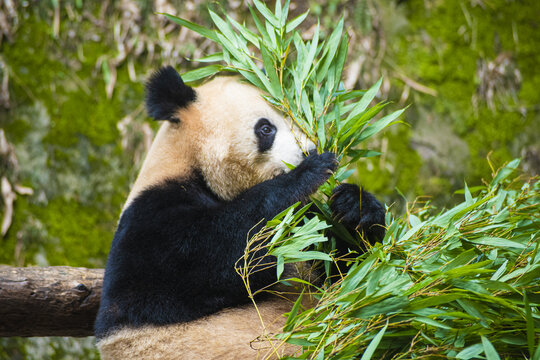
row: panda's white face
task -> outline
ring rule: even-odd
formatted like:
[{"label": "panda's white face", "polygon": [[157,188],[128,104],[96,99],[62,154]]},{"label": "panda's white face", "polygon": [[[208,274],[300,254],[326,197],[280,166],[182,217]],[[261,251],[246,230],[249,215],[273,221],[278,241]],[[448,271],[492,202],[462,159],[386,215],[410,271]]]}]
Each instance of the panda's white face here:
[{"label": "panda's white face", "polygon": [[166,179],[189,175],[195,170],[199,170],[210,188],[223,199],[230,200],[243,191],[261,182],[288,171],[286,164],[298,165],[303,160],[304,154],[315,149],[315,145],[289,120],[285,118],[263,99],[261,92],[253,86],[240,82],[234,77],[218,77],[199,87],[195,88],[196,100],[174,113],[179,122],[164,121],[154,141],[128,199],[126,205],[143,189]]},{"label": "panda's white face", "polygon": [[315,149],[315,145],[295,126],[280,114],[262,98],[260,91],[254,87],[230,78],[218,78],[196,89],[197,99],[193,106],[181,112],[181,120],[193,113],[198,114],[200,127],[195,133],[195,143],[199,145],[196,155],[197,166],[201,171],[207,183],[214,192],[224,199],[231,199],[240,192],[256,184],[288,171],[287,164],[297,165],[303,160],[304,154]]}]

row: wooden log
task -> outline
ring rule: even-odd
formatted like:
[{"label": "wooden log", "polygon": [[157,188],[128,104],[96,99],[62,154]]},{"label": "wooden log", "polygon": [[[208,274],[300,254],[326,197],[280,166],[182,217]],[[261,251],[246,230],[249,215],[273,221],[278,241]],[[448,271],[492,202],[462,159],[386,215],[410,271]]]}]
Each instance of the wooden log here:
[{"label": "wooden log", "polygon": [[68,336],[75,337],[92,336],[94,323],[100,301],[104,269],[97,269],[77,268],[65,266],[43,267],[26,267],[20,268],[5,266],[0,266],[0,337],[19,336],[25,337],[36,336]]}]

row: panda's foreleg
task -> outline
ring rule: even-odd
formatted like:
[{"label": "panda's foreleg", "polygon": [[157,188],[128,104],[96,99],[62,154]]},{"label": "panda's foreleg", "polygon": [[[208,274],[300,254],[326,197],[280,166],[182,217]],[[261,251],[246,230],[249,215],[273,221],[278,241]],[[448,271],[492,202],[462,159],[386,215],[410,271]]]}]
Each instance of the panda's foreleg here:
[{"label": "panda's foreleg", "polygon": [[[232,200],[220,204],[216,209],[200,214],[192,225],[196,228],[203,228],[203,233],[198,237],[209,239],[220,239],[212,243],[211,254],[206,255],[215,257],[211,261],[213,267],[211,271],[206,267],[205,282],[214,284],[213,293],[218,287],[218,293],[225,294],[229,301],[239,301],[238,295],[245,299],[245,292],[241,280],[235,272],[234,265],[237,260],[244,255],[244,251],[249,238],[262,228],[266,221],[270,220],[279,213],[296,202],[305,200],[327,180],[337,165],[336,155],[329,153],[310,155],[298,166],[294,170],[258,184],[245,191]],[[250,274],[250,284],[253,289],[260,289],[275,282],[275,270],[272,265],[275,260],[269,257],[265,257],[265,249],[253,254],[253,258],[260,258],[259,266],[266,269]]]},{"label": "panda's foreleg", "polygon": [[[141,314],[130,311],[140,324],[148,318],[155,324],[190,321],[216,312],[227,307],[233,307],[249,301],[243,279],[236,273],[235,264],[244,254],[248,240],[269,220],[294,203],[306,199],[326,181],[337,165],[335,155],[328,154],[310,155],[294,170],[253,186],[231,200],[202,201],[210,190],[201,183],[187,182],[180,186],[172,184],[164,190],[146,194],[153,197],[156,202],[153,206],[162,209],[148,218],[147,213],[148,203],[135,199],[134,206],[142,205],[140,217],[132,215],[136,209],[129,209],[124,219],[132,228],[129,242],[118,240],[116,247],[122,246],[125,253],[135,252],[136,263],[128,265],[132,268],[125,273],[145,278],[137,283],[147,284],[151,291],[143,292],[147,303]],[[275,259],[267,255],[265,247],[251,255],[260,259],[258,269],[249,276],[250,287],[254,292],[276,282]],[[169,302],[175,306],[162,306]],[[169,284],[165,288],[161,283]],[[116,281],[121,286],[123,281]]]}]

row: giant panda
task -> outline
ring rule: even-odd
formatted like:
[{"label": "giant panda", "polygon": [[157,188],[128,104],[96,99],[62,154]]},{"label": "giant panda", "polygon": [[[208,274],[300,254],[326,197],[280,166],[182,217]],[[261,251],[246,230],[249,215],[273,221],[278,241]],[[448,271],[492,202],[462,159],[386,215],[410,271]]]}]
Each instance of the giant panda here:
[{"label": "giant panda", "polygon": [[[129,195],[119,220],[106,266],[101,302],[95,325],[95,334],[102,359],[252,359],[275,358],[292,353],[298,349],[272,340],[267,335],[280,332],[285,322],[284,313],[290,311],[292,304],[289,299],[269,296],[258,299],[256,309],[251,302],[241,278],[235,271],[234,264],[243,254],[248,238],[282,210],[299,201],[306,201],[328,178],[338,165],[333,153],[316,154],[314,143],[264,100],[260,91],[234,77],[218,77],[196,88],[188,87],[172,67],[165,67],[155,73],[146,84],[146,107],[151,118],[163,121]],[[372,240],[384,234],[384,209],[373,195],[353,185],[342,184],[335,189],[331,207],[335,217],[352,230],[362,231]],[[276,281],[276,268],[269,267],[250,276],[251,289],[261,289]],[[275,261],[266,255],[262,261],[270,265]],[[286,164],[297,166],[292,171]]]}]

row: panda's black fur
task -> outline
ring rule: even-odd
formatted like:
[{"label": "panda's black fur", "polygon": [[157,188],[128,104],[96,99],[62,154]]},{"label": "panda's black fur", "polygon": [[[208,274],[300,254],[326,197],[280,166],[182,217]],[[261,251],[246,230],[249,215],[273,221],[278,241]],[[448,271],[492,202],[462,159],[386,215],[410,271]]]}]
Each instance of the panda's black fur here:
[{"label": "panda's black fur", "polygon": [[[249,301],[242,279],[235,271],[234,264],[243,255],[249,231],[253,234],[262,227],[261,219],[270,220],[281,211],[298,201],[304,200],[322,184],[336,165],[335,157],[329,153],[309,157],[293,171],[257,185],[241,194],[232,201],[223,201],[211,192],[198,174],[188,179],[171,179],[143,191],[122,214],[113,242],[107,264],[101,307],[96,324],[96,336],[101,337],[110,330],[123,325],[166,324],[191,321],[224,308],[238,305]],[[250,276],[252,289],[259,289],[275,282],[275,269],[269,267]],[[265,262],[274,261],[268,257]]]},{"label": "panda's black fur", "polygon": [[178,109],[186,107],[196,99],[196,92],[190,87],[185,85],[179,74],[171,66],[162,68],[154,73],[147,84],[146,99],[146,106],[149,116],[156,120],[168,120],[176,123],[180,121],[176,115]]},{"label": "panda's black fur", "polygon": [[[304,201],[324,183],[338,163],[332,153],[311,153],[293,170],[257,184],[240,193],[231,200],[225,200],[212,191],[200,171],[196,169],[176,178],[166,178],[147,187],[133,198],[124,210],[120,218],[107,263],[101,303],[95,326],[95,335],[102,340],[123,327],[137,328],[149,325],[188,323],[227,308],[233,308],[249,302],[245,286],[234,267],[235,263],[244,253],[247,239],[261,228],[264,222],[298,201]],[[331,205],[334,215],[352,232],[359,228],[372,241],[384,235],[384,208],[372,195],[354,185],[343,184],[335,189]],[[197,92],[184,84],[175,70],[169,67],[156,72],[147,85],[147,109],[152,117],[182,124],[181,110],[197,100]],[[276,282],[274,267],[250,275],[250,286],[255,290]],[[261,126],[268,126],[262,118],[255,127],[259,151],[264,152],[272,147],[273,128],[261,130]],[[274,260],[267,256],[263,261],[270,263]],[[342,243],[338,248],[347,248]]]}]

